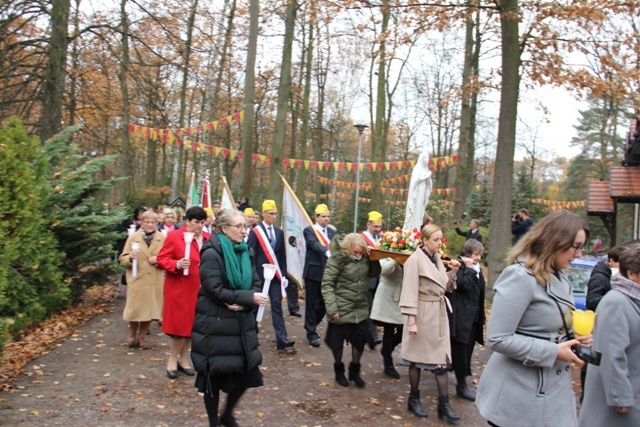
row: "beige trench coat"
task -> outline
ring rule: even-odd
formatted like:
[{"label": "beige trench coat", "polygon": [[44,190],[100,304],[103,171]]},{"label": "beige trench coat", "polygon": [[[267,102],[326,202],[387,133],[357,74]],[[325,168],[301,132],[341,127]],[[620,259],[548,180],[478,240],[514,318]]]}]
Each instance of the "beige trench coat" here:
[{"label": "beige trench coat", "polygon": [[[157,256],[164,243],[165,235],[161,232],[156,232],[149,247],[144,241],[142,230],[138,231],[128,238],[120,258],[120,264],[126,268],[127,294],[125,307],[122,318],[127,321],[142,322],[162,319],[163,295],[164,271],[156,266],[149,264],[148,259],[153,256]],[[137,258],[138,262],[137,275],[134,279],[132,272],[132,263],[129,257],[131,250],[131,244],[135,241],[141,243]]]},{"label": "beige trench coat", "polygon": [[404,265],[403,285],[400,300],[400,308],[403,315],[416,315],[417,335],[408,335],[408,319],[405,318],[401,351],[401,357],[405,360],[410,362],[433,365],[443,365],[451,362],[450,334],[447,310],[450,310],[450,305],[445,296],[445,292],[451,292],[455,287],[455,283],[449,277],[441,260],[437,258],[438,270],[422,250],[418,248],[407,260]]}]

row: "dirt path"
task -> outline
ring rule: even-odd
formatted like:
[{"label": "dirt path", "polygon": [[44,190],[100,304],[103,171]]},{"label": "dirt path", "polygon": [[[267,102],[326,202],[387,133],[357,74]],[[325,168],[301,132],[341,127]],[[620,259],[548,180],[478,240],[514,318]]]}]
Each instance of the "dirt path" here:
[{"label": "dirt path", "polygon": [[[149,350],[129,349],[125,344],[126,324],[121,317],[124,302],[122,289],[111,313],[100,315],[78,328],[78,332],[55,349],[27,366],[28,375],[21,376],[15,388],[0,393],[0,426],[208,426],[202,399],[193,387],[193,378],[181,374],[177,380],[169,380],[165,374],[167,339],[156,324],[152,324],[150,342],[155,348]],[[407,411],[408,382],[405,368],[397,367],[403,378],[395,381],[383,375],[380,352],[366,349],[362,362],[366,388],[343,388],[334,384],[330,351],[324,346],[313,348],[307,344],[301,318],[286,317],[290,338],[296,340],[295,352],[283,355],[276,351],[270,317],[265,320],[261,333],[261,348],[264,359],[262,367],[265,386],[247,392],[237,409],[236,418],[242,426],[404,426],[434,426],[447,425],[438,421],[436,411],[437,397],[433,375],[423,373],[422,386],[423,404],[430,416],[427,420],[418,419]],[[450,374],[451,405],[462,417],[461,426],[487,426],[472,403],[453,396],[454,384]],[[489,353],[483,348],[476,348],[476,380]],[[324,334],[324,322],[320,329]]]}]

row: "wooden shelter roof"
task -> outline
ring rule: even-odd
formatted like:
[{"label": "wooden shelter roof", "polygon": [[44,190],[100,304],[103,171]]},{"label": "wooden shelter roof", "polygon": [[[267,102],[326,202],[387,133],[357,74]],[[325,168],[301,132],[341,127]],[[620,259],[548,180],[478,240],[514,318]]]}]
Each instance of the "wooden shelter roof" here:
[{"label": "wooden shelter roof", "polygon": [[614,201],[611,197],[610,192],[610,181],[589,181],[588,185],[587,208],[588,215],[597,215],[611,213],[615,211]]},{"label": "wooden shelter roof", "polygon": [[628,203],[640,203],[640,167],[630,167],[618,166],[611,168],[610,193],[610,197],[615,199],[619,202]]}]

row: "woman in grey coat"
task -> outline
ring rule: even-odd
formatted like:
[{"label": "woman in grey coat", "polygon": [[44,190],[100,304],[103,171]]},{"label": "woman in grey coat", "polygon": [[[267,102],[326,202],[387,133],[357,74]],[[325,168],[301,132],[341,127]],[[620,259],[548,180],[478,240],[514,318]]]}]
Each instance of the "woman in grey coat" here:
[{"label": "woman in grey coat", "polygon": [[583,403],[578,424],[582,427],[616,426],[627,427],[640,426],[640,403],[637,398],[640,393],[640,366],[637,362],[640,358],[640,245],[624,250],[620,256],[620,272],[614,275],[611,282],[612,290],[605,295],[598,305],[595,330],[594,349],[602,352],[601,364],[597,366],[590,366],[587,372]]},{"label": "woman in grey coat", "polygon": [[536,224],[518,243],[511,252],[508,260],[509,266],[503,271],[494,287],[495,293],[492,309],[487,328],[487,347],[494,351],[480,379],[475,401],[480,413],[492,426],[554,426],[571,427],[577,425],[576,404],[571,382],[570,364],[584,365],[582,361],[572,352],[571,347],[577,344],[591,346],[592,335],[567,339],[571,332],[563,329],[572,325],[571,311],[573,307],[572,288],[563,270],[579,255],[588,240],[589,230],[585,221],[577,215],[564,210],[551,213]]}]

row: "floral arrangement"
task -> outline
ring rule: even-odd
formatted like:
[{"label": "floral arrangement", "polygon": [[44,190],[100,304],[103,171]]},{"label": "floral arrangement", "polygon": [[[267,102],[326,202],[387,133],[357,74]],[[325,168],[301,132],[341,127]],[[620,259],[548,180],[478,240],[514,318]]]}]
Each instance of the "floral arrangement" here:
[{"label": "floral arrangement", "polygon": [[414,252],[420,242],[420,231],[416,229],[411,230],[407,230],[397,227],[392,231],[388,231],[381,234],[381,238],[378,243],[378,248],[384,250],[398,252],[410,253]]}]

